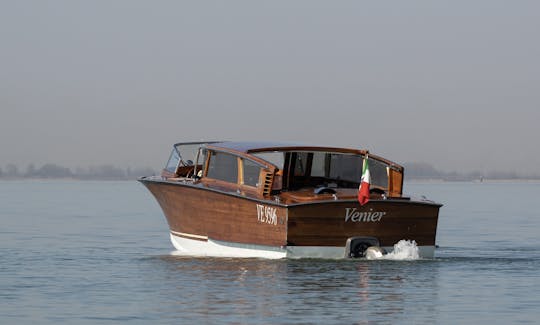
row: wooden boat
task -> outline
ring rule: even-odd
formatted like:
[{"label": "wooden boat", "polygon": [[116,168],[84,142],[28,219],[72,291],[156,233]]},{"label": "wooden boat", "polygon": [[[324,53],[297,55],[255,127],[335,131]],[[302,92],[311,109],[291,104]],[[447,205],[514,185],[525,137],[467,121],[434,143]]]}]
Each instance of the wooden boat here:
[{"label": "wooden boat", "polygon": [[421,257],[433,257],[439,209],[442,205],[426,199],[414,199],[402,195],[404,167],[378,156],[369,154],[367,159],[371,176],[369,203],[359,205],[358,196],[363,160],[369,152],[363,150],[278,143],[234,142],[192,142],[175,144],[167,164],[161,176],[143,177],[139,179],[155,197],[163,210],[170,229],[170,238],[175,248],[183,254],[203,256],[252,257],[276,258],[293,257],[327,258],[362,257],[369,246],[378,246],[390,252],[394,244],[403,239],[415,240]]}]

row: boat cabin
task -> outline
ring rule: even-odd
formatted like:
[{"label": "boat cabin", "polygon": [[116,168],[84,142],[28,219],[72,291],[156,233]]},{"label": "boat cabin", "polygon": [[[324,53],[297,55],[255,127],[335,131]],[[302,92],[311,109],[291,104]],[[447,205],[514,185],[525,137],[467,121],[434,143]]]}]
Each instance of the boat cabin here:
[{"label": "boat cabin", "polygon": [[363,150],[341,148],[310,146],[293,144],[243,142],[191,142],[175,144],[162,176],[169,181],[193,182],[222,191],[235,192],[259,198],[274,196],[285,201],[298,202],[322,199],[347,199],[356,197],[362,174],[363,159],[367,153],[371,180],[370,188],[375,198],[402,197],[403,167],[385,159],[371,154]]}]

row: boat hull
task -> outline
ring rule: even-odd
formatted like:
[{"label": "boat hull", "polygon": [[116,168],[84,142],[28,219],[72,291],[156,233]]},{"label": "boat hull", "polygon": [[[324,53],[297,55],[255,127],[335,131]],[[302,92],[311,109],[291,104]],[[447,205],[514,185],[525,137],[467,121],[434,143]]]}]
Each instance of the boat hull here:
[{"label": "boat hull", "polygon": [[417,243],[421,257],[431,258],[434,254],[439,205],[429,201],[393,200],[373,200],[361,207],[356,200],[332,200],[287,204],[281,203],[275,200],[265,200],[248,196],[243,193],[222,191],[196,184],[141,179],[141,181],[157,199],[165,215],[170,228],[171,240],[179,254],[203,256],[251,257],[274,258],[342,258],[346,256],[346,243],[349,238],[362,237],[374,237],[378,239],[381,247],[391,251],[394,244],[403,239],[413,240]]}]

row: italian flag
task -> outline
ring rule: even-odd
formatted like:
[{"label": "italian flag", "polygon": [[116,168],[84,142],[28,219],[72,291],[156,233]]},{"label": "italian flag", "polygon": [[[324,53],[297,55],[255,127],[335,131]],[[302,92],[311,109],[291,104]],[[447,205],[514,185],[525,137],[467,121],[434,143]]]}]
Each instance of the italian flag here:
[{"label": "italian flag", "polygon": [[361,180],[358,193],[358,200],[361,206],[365,204],[369,201],[370,181],[370,174],[368,164],[368,155],[366,154],[363,160],[363,164]]}]

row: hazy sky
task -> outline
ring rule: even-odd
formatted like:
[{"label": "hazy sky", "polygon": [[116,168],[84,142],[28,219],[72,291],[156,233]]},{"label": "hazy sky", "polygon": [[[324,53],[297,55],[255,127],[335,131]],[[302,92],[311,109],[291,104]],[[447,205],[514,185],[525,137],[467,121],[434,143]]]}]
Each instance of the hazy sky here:
[{"label": "hazy sky", "polygon": [[108,163],[134,167],[162,168],[173,142],[216,139],[296,141],[363,148],[400,163],[418,161],[427,162],[442,170],[536,172],[540,163],[539,137],[540,107],[540,2],[536,1],[142,1],[0,1],[0,168],[11,162],[19,165],[56,163],[74,168]]}]

